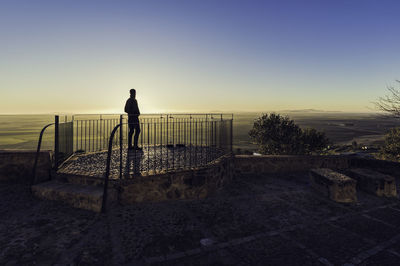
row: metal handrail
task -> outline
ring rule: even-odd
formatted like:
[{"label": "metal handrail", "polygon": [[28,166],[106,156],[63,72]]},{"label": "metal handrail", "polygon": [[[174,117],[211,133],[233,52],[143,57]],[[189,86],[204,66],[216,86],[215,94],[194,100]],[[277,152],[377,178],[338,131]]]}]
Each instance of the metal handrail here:
[{"label": "metal handrail", "polygon": [[52,123],[47,125],[41,130],[38,142],[38,144],[35,159],[33,169],[31,179],[31,183],[30,181],[31,186],[35,184],[36,171],[38,160],[39,155],[41,146],[42,139],[44,132],[49,126],[54,125],[56,124],[54,123]]},{"label": "metal handrail", "polygon": [[105,213],[106,211],[107,193],[108,189],[108,183],[110,171],[111,156],[112,150],[113,139],[116,132],[119,127],[121,127],[122,124],[117,124],[119,125],[115,126],[110,136],[109,141],[107,157],[106,166],[105,178],[104,183],[103,198],[102,203],[102,207],[101,209],[102,213]]},{"label": "metal handrail", "polygon": [[[139,115],[145,115],[149,116],[154,115],[232,115],[232,113],[143,113]],[[88,114],[82,113],[77,113],[79,114],[74,114],[71,116],[76,116],[93,115],[128,115],[125,113],[86,113]]]},{"label": "metal handrail", "polygon": [[[172,118],[174,116],[178,117],[183,116],[187,116],[192,117],[192,116],[196,117],[203,116],[213,118],[211,117],[220,118],[226,118],[230,117],[233,118],[233,113],[144,113],[139,115],[142,117],[150,117],[155,116],[166,117],[170,117]],[[86,114],[73,114],[71,119],[75,120],[81,116],[99,116],[104,119],[105,118],[104,116],[125,116],[129,115],[125,113],[105,114],[101,114],[90,113]],[[92,119],[88,119],[86,120],[90,120]]]}]

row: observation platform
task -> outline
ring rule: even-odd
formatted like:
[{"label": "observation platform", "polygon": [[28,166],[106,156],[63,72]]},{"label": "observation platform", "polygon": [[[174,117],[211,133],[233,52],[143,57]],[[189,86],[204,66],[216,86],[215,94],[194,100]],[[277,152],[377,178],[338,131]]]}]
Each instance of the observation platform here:
[{"label": "observation platform", "polygon": [[[110,173],[110,179],[118,179],[120,176],[120,162],[122,162],[122,168],[121,177],[127,179],[137,176],[141,176],[152,175],[166,172],[199,167],[204,166],[224,155],[227,152],[215,146],[178,145],[161,145],[143,146],[141,151],[137,150],[129,150],[125,144],[122,148],[122,160],[121,160],[119,147],[113,149],[111,154]],[[77,154],[64,163],[57,173],[103,178],[106,170],[107,150],[103,151]]]}]

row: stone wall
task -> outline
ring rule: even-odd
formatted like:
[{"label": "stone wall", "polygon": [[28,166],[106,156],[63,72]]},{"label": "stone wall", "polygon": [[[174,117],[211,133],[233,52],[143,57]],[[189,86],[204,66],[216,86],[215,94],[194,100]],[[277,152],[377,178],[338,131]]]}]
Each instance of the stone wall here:
[{"label": "stone wall", "polygon": [[[306,172],[314,168],[329,168],[335,170],[344,170],[355,167],[362,168],[371,168],[383,173],[395,175],[400,172],[400,163],[369,159],[352,156],[258,156],[241,155],[237,156],[225,155],[208,166],[147,176],[135,177],[134,179],[110,180],[109,187],[109,195],[110,201],[118,201],[125,204],[140,202],[152,202],[183,199],[197,199],[206,197],[213,194],[231,181],[234,175],[248,175],[281,174],[296,172]],[[2,150],[0,154],[0,181],[15,182],[30,182],[36,151],[30,151]],[[50,179],[50,172],[52,164],[52,151],[41,151],[39,158],[36,179],[36,184]],[[59,174],[58,179],[68,183],[97,186],[103,186],[103,178],[84,176]]]},{"label": "stone wall", "polygon": [[[0,150],[0,181],[7,182],[30,182],[31,177],[35,158],[36,154],[36,151],[24,150]],[[52,151],[40,151],[36,174],[36,183],[45,181],[50,179],[50,171],[52,164]]]},{"label": "stone wall", "polygon": [[398,162],[389,161],[364,158],[359,158],[355,157],[357,158],[350,158],[350,163],[351,167],[356,168],[367,168],[375,170],[379,172],[394,176],[395,177],[400,177],[400,163]]},{"label": "stone wall", "polygon": [[306,172],[313,168],[320,168],[343,169],[349,168],[350,165],[349,156],[312,156],[298,155],[300,156],[292,155],[266,155],[260,156],[244,155],[240,155],[235,157],[234,161],[235,169],[235,174],[265,174],[278,173],[301,172]]},{"label": "stone wall", "polygon": [[189,170],[185,170],[172,172],[150,176],[138,177],[131,180],[122,180],[120,184],[119,202],[126,204],[130,204],[136,202],[151,202],[182,199],[198,199],[211,195],[220,189],[225,184],[231,181],[233,172],[233,161],[231,156],[224,156],[208,166]]}]

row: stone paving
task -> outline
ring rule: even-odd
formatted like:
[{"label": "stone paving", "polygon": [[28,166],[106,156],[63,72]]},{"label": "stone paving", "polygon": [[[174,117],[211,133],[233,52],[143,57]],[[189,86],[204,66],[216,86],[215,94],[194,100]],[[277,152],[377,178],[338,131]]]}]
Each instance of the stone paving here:
[{"label": "stone paving", "polygon": [[[139,173],[144,175],[150,172],[160,172],[175,169],[180,169],[194,167],[204,165],[223,155],[224,150],[216,147],[206,146],[144,146],[142,151],[127,150],[127,146],[123,146],[122,153],[122,169],[124,177],[132,176]],[[96,152],[80,154],[76,155],[65,163],[59,171],[60,173],[84,175],[88,176],[103,177],[105,172],[106,167],[107,151]],[[110,169],[110,177],[118,178],[120,168],[120,150],[117,148],[112,150]]]},{"label": "stone paving", "polygon": [[237,176],[232,183],[216,196],[201,200],[192,200],[158,203],[143,203],[127,206],[109,206],[107,214],[98,214],[88,211],[71,208],[54,202],[42,201],[31,197],[28,186],[2,183],[0,187],[0,265],[194,265],[344,265],[400,265],[400,202],[396,199],[386,199],[359,192],[357,204],[341,204],[333,202],[315,193],[310,189],[307,174],[299,173],[282,176]]}]

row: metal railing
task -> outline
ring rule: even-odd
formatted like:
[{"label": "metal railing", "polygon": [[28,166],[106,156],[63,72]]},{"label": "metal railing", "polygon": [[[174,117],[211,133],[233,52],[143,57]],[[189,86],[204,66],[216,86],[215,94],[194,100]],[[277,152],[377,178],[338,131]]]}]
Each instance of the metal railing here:
[{"label": "metal railing", "polygon": [[[92,152],[103,151],[107,149],[108,139],[114,127],[120,123],[126,123],[128,118],[126,114],[77,114],[72,116],[73,128],[73,152]],[[164,129],[168,126],[170,127],[177,126],[177,128],[168,128],[168,131],[173,134],[184,129],[178,127],[190,121],[214,121],[232,119],[232,114],[144,114],[140,116],[140,124],[143,132],[139,138],[139,143],[145,145],[147,140],[146,130],[148,125],[152,125],[155,123]],[[129,131],[128,126],[124,125],[122,129],[122,134],[118,134],[113,140],[115,144],[118,144],[120,138],[126,139]],[[174,137],[170,135],[168,136],[164,136],[164,141],[170,140]]]},{"label": "metal railing", "polygon": [[[207,165],[223,155],[232,152],[232,127],[233,119],[225,120],[197,120],[192,118],[184,119],[177,119],[171,123],[167,120],[163,121],[156,119],[145,119],[140,121],[141,135],[140,150],[129,150],[126,142],[126,138],[123,138],[124,127],[135,124],[123,123],[121,118],[121,123],[116,125],[111,132],[108,142],[108,147],[106,161],[106,167],[104,175],[104,191],[103,196],[102,211],[105,212],[107,199],[108,183],[114,169],[114,178],[129,178],[145,174],[153,174],[164,172],[188,169]],[[113,145],[120,146],[113,149]],[[119,141],[116,143],[117,137]],[[119,174],[115,174],[118,170]]]},{"label": "metal railing", "polygon": [[232,119],[211,118],[177,117],[168,116],[160,118],[141,118],[139,123],[140,131],[138,146],[142,149],[138,151],[132,150],[127,150],[129,145],[127,136],[129,131],[129,126],[122,117],[120,125],[115,136],[112,140],[115,148],[111,155],[113,164],[111,168],[113,178],[131,177],[137,175],[144,175],[155,174],[173,170],[184,169],[205,165],[219,157],[232,151]]},{"label": "metal railing", "polygon": [[[138,139],[138,146],[142,148],[141,152],[128,150],[128,141],[129,127],[127,115],[74,115],[69,117],[65,116],[65,122],[60,122],[59,116],[55,116],[54,144],[55,170],[71,156],[77,153],[82,153],[96,157],[96,162],[91,161],[85,164],[91,169],[83,167],[82,171],[92,172],[93,168],[99,169],[105,166],[105,152],[109,145],[110,136],[116,126],[120,125],[116,134],[112,139],[113,149],[111,155],[111,177],[116,178],[128,177],[140,174],[151,174],[179,169],[186,169],[207,164],[216,158],[232,150],[232,128],[233,116],[224,114],[151,114],[139,116],[140,133]],[[36,170],[37,161],[34,167],[34,173]],[[41,140],[38,145],[39,152]]]},{"label": "metal railing", "polygon": [[111,133],[109,140],[108,147],[106,165],[105,177],[103,189],[103,194],[101,211],[103,213],[107,212],[106,211],[106,207],[108,192],[108,186],[110,170],[111,160],[112,147],[113,143],[114,136],[116,132],[122,125],[123,124],[118,124],[113,130]]},{"label": "metal railing", "polygon": [[32,173],[30,183],[31,186],[35,184],[36,172],[38,161],[39,156],[41,147],[42,139],[44,133],[47,128],[53,125],[55,125],[55,123],[51,123],[43,127],[39,135],[39,139],[38,142],[37,149],[34,162]]},{"label": "metal railing", "polygon": [[47,128],[54,125],[55,126],[54,133],[54,165],[51,167],[55,170],[57,170],[59,165],[69,157],[73,154],[73,151],[71,143],[72,137],[71,133],[73,130],[73,126],[71,122],[66,122],[60,123],[58,114],[55,117],[55,122],[44,126],[40,132],[37,147],[34,163],[31,176],[30,184],[33,185],[35,184],[37,166],[39,158],[43,136]]}]

